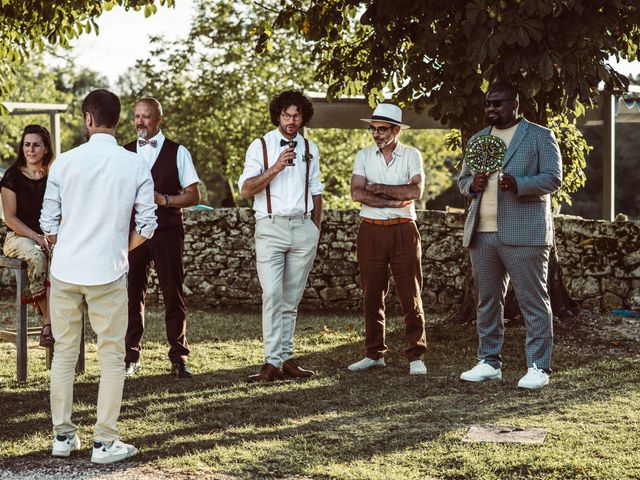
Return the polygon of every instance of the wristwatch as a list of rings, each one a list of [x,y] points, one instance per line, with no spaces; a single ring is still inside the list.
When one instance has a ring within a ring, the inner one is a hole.
[[[164,194],[165,202],[166,202],[164,206],[166,208],[170,207],[170,198],[168,194]]]

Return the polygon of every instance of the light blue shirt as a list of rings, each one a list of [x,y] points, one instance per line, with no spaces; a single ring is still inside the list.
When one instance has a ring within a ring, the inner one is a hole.
[[[40,220],[41,228],[46,235],[57,235],[57,241],[52,256],[51,273],[57,280],[78,285],[103,285],[116,280],[128,271],[128,244],[131,215],[135,212],[136,232],[147,238],[151,238],[157,226],[154,199],[154,186],[149,168],[141,157],[120,147],[113,136],[106,134],[94,134],[87,143],[62,154],[54,161],[49,172]]]

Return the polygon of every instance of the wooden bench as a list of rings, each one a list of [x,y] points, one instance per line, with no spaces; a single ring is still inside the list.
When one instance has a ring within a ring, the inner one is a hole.
[[[5,340],[16,344],[17,352],[17,381],[24,382],[27,378],[27,339],[28,335],[40,335],[41,327],[28,328],[27,305],[21,302],[22,294],[27,281],[27,265],[25,261],[4,256],[0,256],[0,268],[6,268],[11,270],[15,273],[16,281],[16,308],[15,312],[16,326],[15,330],[0,330],[0,340]],[[86,316],[86,307],[83,316],[81,340],[79,357],[76,366],[76,373],[83,373],[85,364],[84,340],[84,328]],[[53,348],[47,348],[47,367],[50,368],[51,359],[53,354]]]

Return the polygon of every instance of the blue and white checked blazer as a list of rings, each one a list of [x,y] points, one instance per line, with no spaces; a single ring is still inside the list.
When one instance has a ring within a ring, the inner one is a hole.
[[[503,171],[516,178],[518,193],[498,191],[498,202],[497,223],[499,240],[504,244],[516,246],[544,246],[553,244],[553,225],[550,194],[559,189],[562,182],[562,165],[559,147],[552,131],[522,118],[507,150],[503,164]],[[463,246],[469,247],[478,221],[479,207],[483,193],[471,193],[470,189],[473,179],[473,175],[465,161],[457,183],[462,194],[473,199],[464,226]],[[488,127],[476,133],[473,137],[489,134],[492,128]]]

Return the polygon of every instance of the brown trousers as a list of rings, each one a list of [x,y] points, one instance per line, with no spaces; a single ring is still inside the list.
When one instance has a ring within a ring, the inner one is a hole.
[[[144,314],[146,293],[149,283],[150,267],[153,262],[164,301],[167,339],[170,346],[168,355],[171,362],[186,361],[190,352],[186,336],[186,311],[183,296],[183,277],[184,230],[182,226],[156,230],[153,237],[129,253],[128,296],[128,326],[125,339],[126,345],[125,362],[138,362],[142,348],[141,341],[144,331]]]
[[[357,240],[357,255],[363,292],[366,337],[365,342],[366,356],[372,359],[378,359],[383,357],[387,349],[385,342],[385,308],[384,299],[389,287],[389,266],[393,277],[404,318],[405,332],[408,344],[405,354],[409,361],[420,360],[426,350],[425,323],[421,295],[423,279],[421,265],[421,239],[415,222],[387,226],[375,225],[363,222],[359,228]]]

